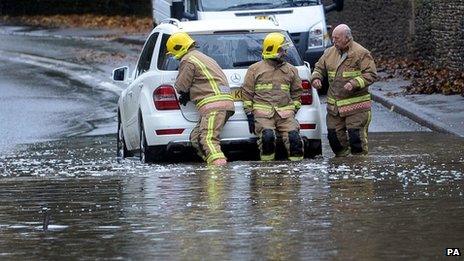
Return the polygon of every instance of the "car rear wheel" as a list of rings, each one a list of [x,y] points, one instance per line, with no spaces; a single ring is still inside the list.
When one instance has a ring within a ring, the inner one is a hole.
[[[118,115],[118,123],[117,142],[117,157],[122,159],[133,156],[133,154],[127,150],[127,147],[125,142],[123,128],[121,120],[119,114]]]
[[[322,143],[320,139],[309,139],[305,137],[303,137],[304,145],[304,158],[313,158],[317,156],[318,155],[322,155]]]
[[[142,118],[140,116],[140,161],[143,163],[150,163],[162,161],[164,160],[164,156],[166,152],[165,150],[165,146],[148,146]]]
[[[146,163],[150,162],[150,154],[147,143],[144,129],[143,122],[141,122],[140,127],[140,147],[140,160],[142,163]]]

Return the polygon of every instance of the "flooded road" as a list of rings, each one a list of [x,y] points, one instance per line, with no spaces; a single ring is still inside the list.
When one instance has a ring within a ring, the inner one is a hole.
[[[0,247],[0,257],[15,259],[57,259],[65,255],[72,259],[205,259],[209,260],[302,259],[423,259],[442,258],[445,247],[463,247],[464,216],[463,174],[464,166],[464,139],[428,132],[418,133],[375,133],[370,136],[371,154],[366,157],[332,158],[327,144],[323,145],[326,156],[297,163],[283,161],[271,163],[236,161],[223,168],[207,168],[202,162],[158,165],[141,165],[136,158],[116,161],[114,136],[74,138],[63,141],[41,143],[23,147],[17,153],[0,157]],[[48,227],[44,227],[44,217],[49,219]]]
[[[83,259],[186,260],[254,260],[258,259],[287,260],[315,259],[319,260],[414,259],[435,259],[443,257],[446,247],[464,247],[464,221],[463,177],[464,173],[464,139],[435,133],[377,104],[373,108],[373,121],[370,128],[370,155],[365,157],[333,158],[325,137],[323,141],[323,156],[301,162],[279,162],[234,161],[223,168],[207,168],[204,163],[183,161],[179,163],[144,165],[135,157],[120,161],[115,157],[116,103],[121,87],[110,84],[108,78],[113,67],[135,63],[140,48],[99,39],[76,37],[49,37],[45,31],[33,35],[9,34],[13,29],[0,28],[0,111],[0,259],[25,260]]]

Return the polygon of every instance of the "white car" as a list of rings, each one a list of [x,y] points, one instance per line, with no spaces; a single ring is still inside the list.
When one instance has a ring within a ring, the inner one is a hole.
[[[176,79],[179,62],[166,54],[166,42],[170,35],[179,31],[187,32],[192,36],[200,50],[217,61],[227,77],[235,100],[235,113],[226,124],[221,135],[221,144],[224,148],[226,155],[228,146],[245,149],[250,144],[256,147],[256,136],[249,133],[247,119],[243,109],[240,92],[240,88],[248,67],[261,59],[262,43],[265,36],[271,32],[281,32],[290,40],[289,34],[270,20],[257,20],[253,23],[236,20],[195,21],[181,22],[172,18],[154,28],[145,43],[132,76],[128,75],[128,66],[118,68],[113,71],[113,81],[128,83],[127,88],[122,92],[118,102],[118,156],[123,158],[140,152],[141,162],[151,162],[169,159],[171,155],[190,150],[189,134],[198,121],[199,116],[194,104],[190,102],[185,106],[179,105],[178,96],[173,86]],[[318,94],[309,84],[310,70],[308,64],[303,62],[293,45],[288,51],[287,61],[296,66],[303,81],[302,107],[296,115],[301,127],[301,134],[305,142],[305,157],[312,157],[321,153],[321,112]]]

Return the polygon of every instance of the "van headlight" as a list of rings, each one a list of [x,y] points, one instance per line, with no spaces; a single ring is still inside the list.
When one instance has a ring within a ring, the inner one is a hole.
[[[323,22],[321,21],[310,28],[309,32],[308,41],[308,49],[325,47],[330,45],[331,44],[330,39],[327,32],[327,28],[325,27]]]

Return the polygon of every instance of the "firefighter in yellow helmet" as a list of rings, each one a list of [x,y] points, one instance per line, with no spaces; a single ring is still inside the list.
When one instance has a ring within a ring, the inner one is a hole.
[[[312,85],[317,89],[321,88],[321,82],[324,78],[328,78],[329,86],[327,97],[327,117],[328,139],[331,147],[336,156],[341,157],[351,154],[355,155],[359,154],[364,155],[368,153],[368,129],[371,119],[371,99],[368,88],[377,78],[376,66],[374,60],[369,51],[359,44],[354,41],[351,33],[351,29],[345,24],[340,24],[334,30],[332,35],[334,46],[326,50],[315,66],[311,81]]]
[[[301,106],[302,83],[297,70],[294,66],[285,61],[286,52],[291,43],[280,33],[270,33],[264,38],[262,54],[263,60],[250,66],[246,74],[242,89],[242,94],[245,112],[248,118],[249,127],[250,133],[255,133],[258,137],[258,145],[260,150],[261,160],[267,161],[275,159],[276,134],[280,134],[287,150],[289,159],[294,161],[303,159],[303,142],[300,136],[299,129],[299,123],[295,118],[295,114]]]
[[[185,106],[190,99],[195,103],[200,115],[200,120],[190,134],[190,140],[200,156],[209,164],[216,165],[224,165],[228,162],[220,147],[220,140],[219,136],[226,122],[234,113],[234,104],[226,76],[216,61],[201,52],[195,48],[195,42],[186,32],[178,32],[171,35],[166,44],[168,52],[180,61],[179,72],[175,84],[175,88],[180,95],[179,102]]]

